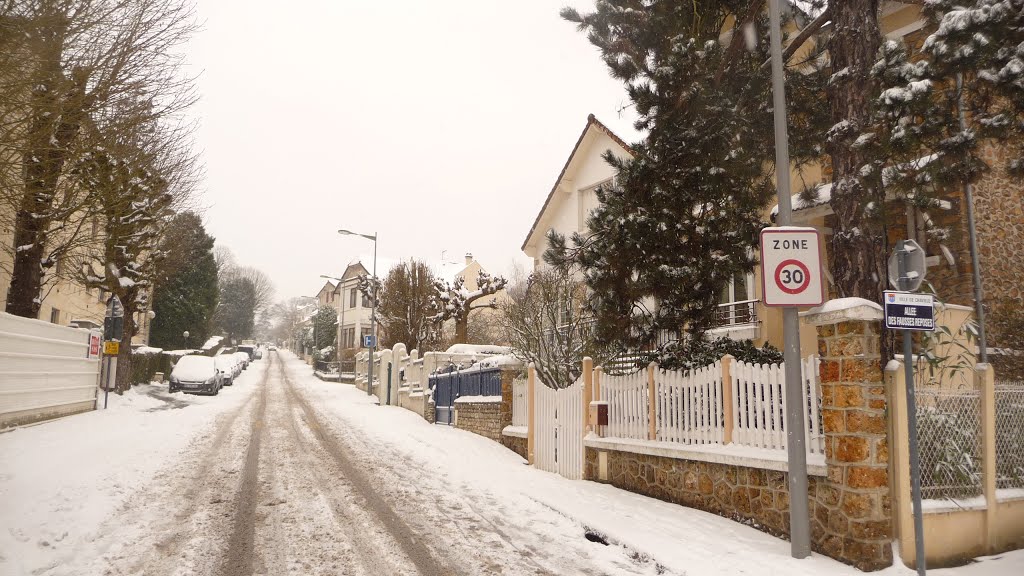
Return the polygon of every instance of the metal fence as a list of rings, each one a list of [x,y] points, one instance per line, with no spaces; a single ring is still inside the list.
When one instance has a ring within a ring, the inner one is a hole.
[[[429,386],[433,391],[433,395],[435,402],[435,421],[439,424],[451,424],[455,401],[460,397],[471,396],[498,396],[502,395],[501,386],[501,371],[499,367],[493,369],[457,371],[429,375]]]
[[[356,360],[352,359],[353,360],[344,360],[339,362],[339,367],[338,369],[340,373],[344,373],[349,374],[355,372]]]
[[[339,371],[339,363],[337,362],[315,361],[315,370],[324,374],[337,374]]]
[[[918,434],[922,495],[926,499],[961,498],[982,495],[982,474],[980,424],[981,420],[980,393],[974,390],[916,390]]]
[[[994,392],[995,400],[996,485],[998,489],[1015,488],[1024,488],[1024,384],[1017,385],[997,385]]]

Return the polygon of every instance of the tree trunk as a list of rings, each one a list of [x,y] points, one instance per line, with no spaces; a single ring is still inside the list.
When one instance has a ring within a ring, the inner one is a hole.
[[[455,318],[455,333],[454,344],[463,344],[467,343],[468,337],[468,314]]]
[[[25,138],[25,151],[22,157],[22,169],[23,195],[16,217],[14,244],[16,252],[12,270],[11,282],[6,301],[6,311],[17,316],[37,318],[40,306],[39,299],[44,280],[44,271],[50,264],[45,255],[57,186],[68,156],[68,148],[78,136],[83,113],[84,77],[77,76],[70,82],[64,80],[60,64],[60,54],[58,49],[56,54],[49,54],[45,78],[33,91],[30,112],[32,119]]]
[[[134,383],[131,380],[132,357],[131,352],[131,343],[137,329],[135,321],[136,304],[134,296],[118,295],[122,302],[124,309],[124,316],[123,333],[119,350],[116,376],[115,381],[115,389],[119,395],[130,389]]]
[[[879,200],[881,191],[867,189],[857,175],[864,159],[862,153],[850,145],[869,122],[873,92],[869,77],[881,40],[877,17],[880,0],[846,0],[835,4],[833,21],[834,29],[829,49],[833,73],[848,68],[848,72],[831,84],[828,94],[833,124],[838,125],[844,122],[850,126],[843,136],[834,138],[829,144],[833,174],[831,205],[835,214],[835,230],[832,240],[832,270],[836,288],[840,297],[860,297],[879,303],[884,285],[883,262],[884,238],[880,226],[865,215],[865,209],[869,202]]]
[[[876,93],[868,72],[875,61],[881,42],[881,35],[878,23],[879,0],[845,0],[833,3],[833,33],[829,49],[833,74],[846,68],[848,72],[830,84],[828,95],[834,131],[836,126],[845,121],[850,127],[829,143],[833,182],[831,205],[835,215],[834,232],[831,243],[833,277],[839,297],[858,297],[879,303],[886,284],[886,269],[887,234],[884,219],[865,215],[868,203],[884,206],[884,190],[868,188],[859,177],[859,171],[864,162],[863,154],[851,145],[870,122],[871,102]],[[883,332],[881,340],[881,360],[883,367],[892,357],[894,339]]]

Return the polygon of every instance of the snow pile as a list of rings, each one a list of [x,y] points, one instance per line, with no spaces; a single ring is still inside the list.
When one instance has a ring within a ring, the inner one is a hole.
[[[142,355],[156,355],[162,353],[164,349],[145,346],[141,346],[132,350],[133,354]]]
[[[171,373],[171,377],[190,382],[201,382],[214,377],[216,368],[215,362],[212,357],[193,355],[189,355],[181,358],[175,365]]]
[[[514,356],[513,354],[500,354],[482,359],[477,365],[480,369],[489,368],[513,368],[522,367],[523,365],[522,361]]]
[[[445,352],[455,354],[485,354],[500,355],[511,353],[511,348],[507,346],[488,345],[454,344]]]
[[[460,397],[455,400],[455,404],[464,403],[500,403],[502,400],[502,396],[497,395],[495,396],[466,396]]]

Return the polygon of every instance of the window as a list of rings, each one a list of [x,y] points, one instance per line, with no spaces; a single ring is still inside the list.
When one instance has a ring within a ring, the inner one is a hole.
[[[365,295],[363,295],[362,298],[361,306],[364,308],[370,308],[371,306],[370,299]]]
[[[357,294],[358,290],[356,288],[352,288],[350,292],[350,297],[349,308],[356,308],[357,298]]]
[[[98,302],[105,303],[106,301],[106,290],[102,287],[98,289],[98,296],[97,298]]]
[[[753,323],[757,321],[756,312],[756,303],[753,298],[753,283],[751,274],[741,273],[736,275],[722,290],[718,298],[717,325],[724,326]]]
[[[50,316],[50,322],[54,324],[60,324],[60,309],[52,308]]]
[[[342,334],[342,348],[346,349],[355,347],[355,327],[343,329]]]

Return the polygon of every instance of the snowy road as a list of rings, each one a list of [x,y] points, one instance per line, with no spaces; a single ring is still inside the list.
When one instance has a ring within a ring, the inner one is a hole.
[[[434,469],[435,478],[423,478],[429,471],[401,451],[402,446],[385,446],[357,426],[314,408],[307,387],[296,383],[309,375],[294,375],[275,354],[238,404],[217,416],[181,453],[181,461],[158,472],[150,483],[130,496],[99,528],[56,561],[25,573],[41,574],[172,575],[235,575],[564,574],[665,574],[662,568],[622,547],[608,547],[585,540],[580,527],[549,508],[538,505],[540,532],[506,522],[501,504],[491,494],[460,493],[458,483],[438,494],[448,475],[445,469]],[[544,546],[544,539],[555,535],[561,541],[557,547]],[[426,481],[431,490],[416,489]]]
[[[661,502],[591,482],[572,481],[524,465],[521,458],[496,443],[464,431],[429,424],[408,410],[376,405],[352,386],[317,381],[308,366],[283,351],[257,363],[218,397],[171,395],[161,386],[140,386],[112,402],[112,409],[0,434],[0,575],[157,575],[389,575],[406,574],[727,575],[738,574],[850,576],[860,572],[819,555],[800,561],[790,558],[788,543],[717,516]],[[955,569],[933,571],[938,576],[985,576],[1018,573],[1024,568],[1024,553],[1015,553]],[[914,573],[898,565],[879,574],[904,576]],[[598,533],[609,545],[585,538]]]

